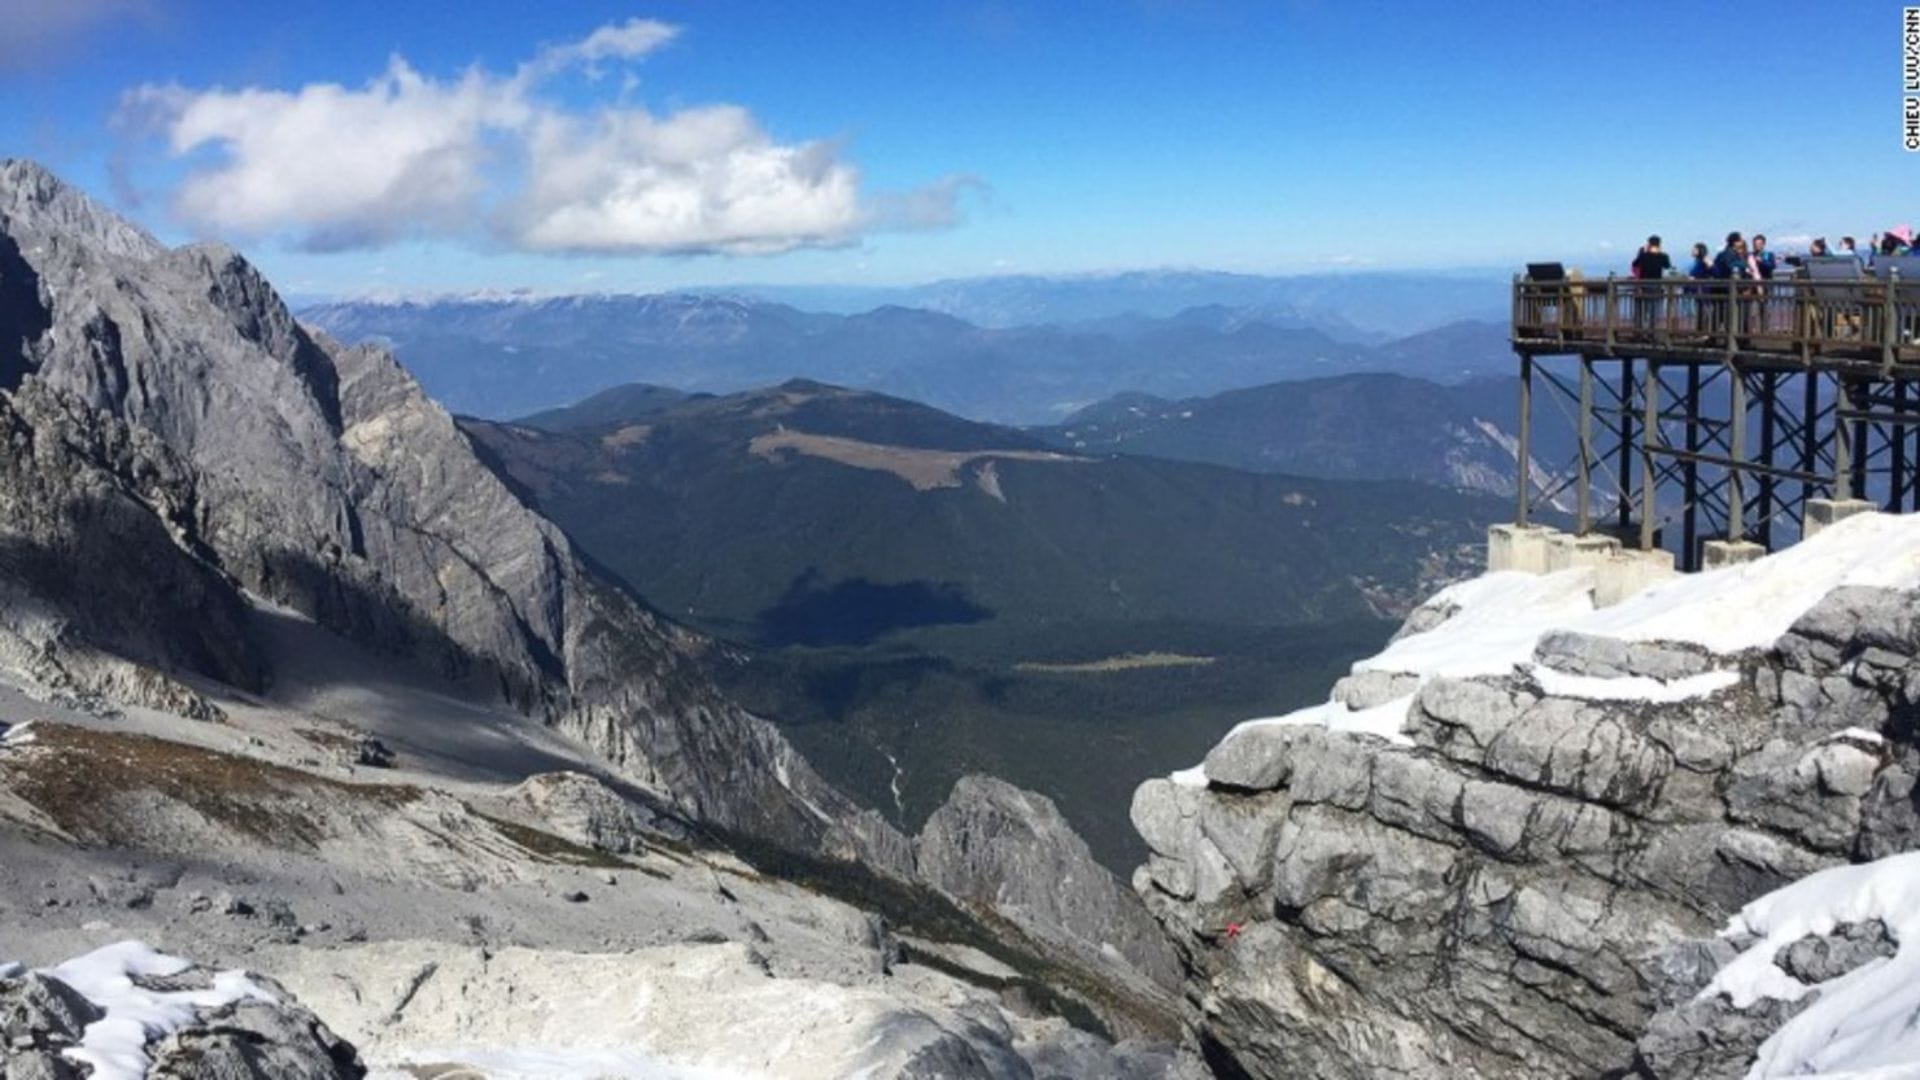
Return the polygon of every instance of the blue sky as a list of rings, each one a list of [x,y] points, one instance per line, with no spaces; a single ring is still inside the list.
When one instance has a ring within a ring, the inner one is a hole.
[[[209,234],[237,243],[289,291],[310,294],[485,288],[632,289],[753,282],[901,283],[1008,272],[1056,273],[1173,266],[1265,272],[1506,265],[1545,254],[1606,268],[1655,230],[1674,248],[1736,228],[1787,236],[1861,234],[1920,217],[1920,156],[1899,149],[1899,3],[1415,3],[1114,0],[1104,3],[525,3],[277,5],[176,0],[0,0],[0,154],[36,157],[173,241]],[[387,86],[365,104],[378,113],[327,112],[327,83],[361,95],[398,57],[414,89]],[[396,180],[381,142],[434,149]],[[468,125],[463,142],[437,142],[440,123]]]

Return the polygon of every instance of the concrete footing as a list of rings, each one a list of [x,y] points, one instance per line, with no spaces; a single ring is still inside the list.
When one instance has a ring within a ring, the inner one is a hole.
[[[1559,532],[1543,525],[1499,524],[1490,527],[1488,535],[1488,571],[1519,571],[1531,573],[1545,573],[1548,569],[1548,539]]]
[[[1872,501],[1857,499],[1810,499],[1806,501],[1805,517],[1803,523],[1803,538],[1809,538],[1837,522],[1862,513],[1873,512],[1879,508]]]
[[[1712,570],[1754,562],[1766,555],[1766,549],[1762,545],[1748,541],[1708,540],[1702,546],[1702,566],[1704,570]]]
[[[1659,549],[1649,551],[1626,549],[1618,552],[1595,570],[1594,604],[1601,607],[1611,606],[1657,582],[1678,576],[1673,553]]]
[[[1611,605],[1653,583],[1677,574],[1673,555],[1663,550],[1645,551],[1624,548],[1617,538],[1601,535],[1572,535],[1547,526],[1503,524],[1490,527],[1488,535],[1488,571],[1516,571],[1541,574],[1583,567],[1593,571],[1595,602],[1601,606]]]
[[[1546,570],[1550,572],[1582,566],[1601,566],[1621,553],[1621,543],[1616,537],[1597,535],[1576,535],[1551,530],[1546,542]]]

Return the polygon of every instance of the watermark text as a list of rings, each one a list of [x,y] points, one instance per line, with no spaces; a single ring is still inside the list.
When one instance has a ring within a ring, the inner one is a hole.
[[[1909,152],[1920,152],[1920,7],[1908,6],[1903,9],[1901,31],[1902,53],[1902,147]]]

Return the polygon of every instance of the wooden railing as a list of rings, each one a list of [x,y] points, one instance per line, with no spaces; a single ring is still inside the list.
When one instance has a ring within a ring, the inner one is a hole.
[[[1513,290],[1512,335],[1516,348],[1643,355],[1674,354],[1790,358],[1810,363],[1825,360],[1877,363],[1890,372],[1895,364],[1920,364],[1920,281],[1887,278],[1734,280],[1667,278],[1645,281],[1629,278],[1545,281],[1517,278]]]

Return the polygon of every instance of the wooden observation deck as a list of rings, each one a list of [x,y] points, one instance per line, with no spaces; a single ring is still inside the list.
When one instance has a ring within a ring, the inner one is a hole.
[[[1889,259],[1869,274],[1851,259],[1820,259],[1767,280],[1725,280],[1522,277],[1513,283],[1511,343],[1520,360],[1518,524],[1527,524],[1538,513],[1569,515],[1578,534],[1603,533],[1645,550],[1665,547],[1685,570],[1700,567],[1706,541],[1750,542],[1769,550],[1799,538],[1811,505],[1816,517],[1874,505],[1896,512],[1920,508],[1920,258]],[[1536,427],[1536,396],[1555,402],[1572,432],[1561,431],[1565,465],[1550,460],[1556,441]]]

